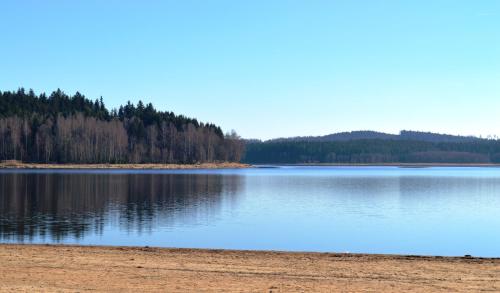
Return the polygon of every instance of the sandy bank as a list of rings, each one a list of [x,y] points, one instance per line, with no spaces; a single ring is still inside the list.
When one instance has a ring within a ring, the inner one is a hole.
[[[219,169],[242,168],[248,168],[252,165],[238,163],[227,162],[219,163],[183,164],[48,164],[28,163],[24,163],[16,161],[6,161],[0,163],[0,169],[12,168],[25,169]]]
[[[0,245],[0,291],[46,291],[71,292],[88,290],[142,292],[146,291],[179,292],[354,292],[364,291],[375,292],[400,292],[404,291],[427,292],[455,292],[500,291],[500,259],[481,259],[379,255],[271,252],[144,248],[20,245]]]

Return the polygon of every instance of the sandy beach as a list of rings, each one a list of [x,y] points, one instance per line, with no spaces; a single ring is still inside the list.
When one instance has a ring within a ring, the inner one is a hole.
[[[0,291],[53,292],[111,291],[122,292],[347,292],[457,292],[500,291],[500,259],[403,256],[384,255],[245,251],[152,248],[146,247],[104,247],[51,245],[18,245],[2,244],[0,248]]]

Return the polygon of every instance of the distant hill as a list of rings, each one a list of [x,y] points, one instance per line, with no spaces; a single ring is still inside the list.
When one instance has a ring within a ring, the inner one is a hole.
[[[337,133],[323,136],[311,137],[300,137],[282,138],[265,141],[246,140],[246,153],[243,161],[248,163],[281,164],[322,163],[340,163],[344,164],[359,163],[363,164],[392,163],[500,163],[500,140],[494,139],[485,139],[469,136],[458,136],[426,132],[408,131],[402,131],[398,134],[390,134],[372,131],[356,131]]]
[[[267,142],[302,141],[300,142],[334,142],[341,141],[362,140],[371,139],[394,140],[411,140],[431,142],[469,142],[482,140],[480,138],[469,136],[458,136],[445,134],[441,134],[429,132],[410,131],[402,130],[399,135],[373,131],[358,131],[334,133],[332,134],[321,136],[308,136],[300,137],[280,138],[268,140]]]
[[[433,142],[471,142],[483,140],[487,140],[472,136],[458,136],[454,135],[442,134],[428,132],[408,131],[404,130],[400,132],[399,139],[408,140],[424,141]]]

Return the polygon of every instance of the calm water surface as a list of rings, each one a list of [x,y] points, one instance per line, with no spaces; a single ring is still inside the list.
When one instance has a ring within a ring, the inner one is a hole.
[[[390,167],[282,167],[271,169],[154,171],[116,170],[0,170],[0,241],[32,243],[73,243],[84,244],[245,249],[445,255],[500,256],[500,168],[421,168],[417,169]]]

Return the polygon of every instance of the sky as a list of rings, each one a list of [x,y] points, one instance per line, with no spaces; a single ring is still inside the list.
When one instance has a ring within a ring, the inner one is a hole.
[[[15,90],[20,87],[31,88],[37,93],[46,92],[59,88],[69,94],[79,91],[92,99],[103,97],[107,106],[113,108],[130,101],[152,102],[155,107],[220,125],[226,131],[234,129],[245,138],[267,138],[326,134],[343,131],[372,130],[395,133],[403,129],[467,135],[500,135],[500,1],[421,0],[417,1],[364,0],[324,1],[268,1],[208,1],[124,1],[102,0],[43,1],[1,0],[0,8],[0,91]]]

